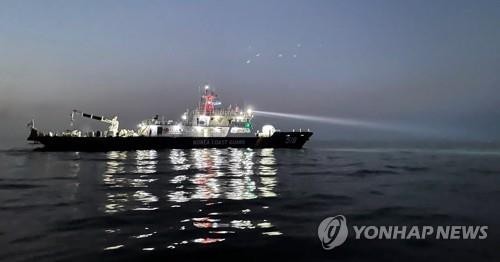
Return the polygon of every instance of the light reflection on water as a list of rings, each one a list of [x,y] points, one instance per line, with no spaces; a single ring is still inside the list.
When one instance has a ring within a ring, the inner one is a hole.
[[[329,261],[337,259],[336,252],[323,252],[316,233],[319,221],[330,215],[343,214],[354,224],[475,225],[489,225],[488,238],[477,245],[467,242],[425,241],[420,244],[401,242],[348,243],[342,257],[351,260],[367,260],[393,252],[404,258],[440,260],[479,260],[491,261],[498,253],[498,212],[500,162],[495,154],[467,154],[447,149],[404,150],[343,148],[309,148],[302,150],[270,150],[222,149],[110,152],[46,152],[13,150],[0,153],[0,244],[0,257],[7,261],[43,261],[144,260],[144,253],[154,253],[150,258],[191,261],[196,259],[225,260],[227,254],[239,260],[268,260],[274,256],[286,260]]]
[[[168,209],[170,213],[178,209],[192,214],[177,221],[178,227],[177,231],[191,231],[189,239],[181,239],[166,246],[166,248],[173,249],[184,244],[212,244],[225,241],[228,236],[242,230],[261,230],[263,235],[274,236],[282,235],[269,220],[261,218],[256,219],[251,216],[252,210],[245,207],[244,203],[238,206],[238,210],[224,210],[225,201],[255,200],[261,198],[270,198],[278,196],[275,192],[277,168],[273,149],[191,149],[185,150],[174,149],[166,151],[145,150],[132,152],[107,152],[106,157],[106,169],[103,175],[103,183],[106,188],[104,210],[106,214],[119,214],[125,212],[153,212]],[[159,229],[144,228],[141,232],[136,232],[129,238],[142,239],[154,237]],[[103,249],[112,250],[127,246],[127,240],[119,243],[112,243]],[[120,228],[109,228],[104,231],[108,234],[116,234],[120,232]],[[142,251],[152,251],[155,247],[143,247]],[[261,206],[263,211],[270,206]],[[174,225],[165,225],[170,228]]]

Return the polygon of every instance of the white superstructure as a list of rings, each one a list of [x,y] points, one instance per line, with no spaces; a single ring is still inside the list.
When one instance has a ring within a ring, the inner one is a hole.
[[[182,116],[180,121],[175,122],[170,120],[159,119],[158,115],[153,118],[142,121],[138,126],[137,134],[140,136],[174,136],[197,137],[216,137],[239,136],[253,136],[252,120],[253,116],[252,109],[240,110],[239,106],[222,108],[221,103],[218,99],[216,94],[207,86],[205,86],[198,108],[191,110],[187,110]]]

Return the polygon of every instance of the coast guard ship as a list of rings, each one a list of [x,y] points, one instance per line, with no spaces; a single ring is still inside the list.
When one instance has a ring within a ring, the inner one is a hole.
[[[178,148],[225,148],[229,147],[238,148],[302,148],[313,133],[308,130],[290,131],[285,132],[276,129],[271,125],[265,125],[259,130],[255,129],[252,123],[254,115],[251,109],[243,110],[236,106],[223,108],[217,95],[208,85],[203,88],[198,106],[191,110],[187,110],[178,121],[166,120],[157,115],[138,124],[136,130],[120,129],[118,117],[105,117],[87,113],[77,110],[71,111],[71,124],[73,128],[74,117],[78,116],[103,122],[108,125],[108,130],[84,132],[74,128],[60,133],[52,131],[45,132],[35,129],[34,120],[29,123],[30,133],[28,140],[43,145],[46,150],[97,151]]]

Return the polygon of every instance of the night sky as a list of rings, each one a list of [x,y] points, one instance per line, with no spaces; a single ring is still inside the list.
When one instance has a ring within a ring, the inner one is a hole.
[[[0,5],[0,146],[23,146],[27,135],[26,123],[34,117],[39,128],[68,128],[70,111],[74,108],[93,113],[108,115],[118,114],[123,127],[134,128],[136,123],[155,114],[162,114],[176,120],[184,110],[197,102],[198,86],[209,84],[217,90],[225,104],[249,105],[260,110],[346,118],[414,127],[416,131],[432,129],[437,139],[500,140],[500,1],[228,1],[4,1]],[[367,139],[418,138],[418,131],[411,134],[281,119],[259,118],[258,123],[273,123],[283,129],[297,127],[314,129],[316,139]]]

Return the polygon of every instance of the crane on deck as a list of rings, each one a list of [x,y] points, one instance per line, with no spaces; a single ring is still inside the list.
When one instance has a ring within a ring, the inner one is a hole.
[[[115,116],[111,118],[85,113],[79,110],[74,109],[71,113],[71,126],[73,126],[74,119],[75,115],[78,115],[83,117],[88,118],[102,122],[103,122],[109,125],[108,128],[108,135],[112,136],[114,137],[118,135],[119,127],[119,122],[117,116]]]

